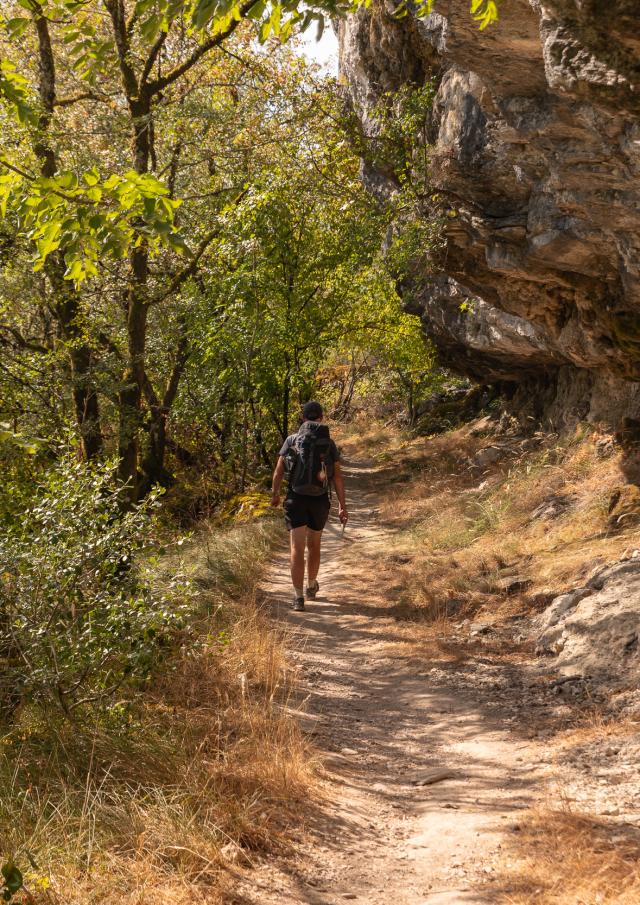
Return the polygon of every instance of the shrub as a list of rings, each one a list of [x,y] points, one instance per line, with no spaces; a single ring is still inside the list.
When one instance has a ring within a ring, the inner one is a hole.
[[[21,525],[12,527],[0,541],[0,658],[1,668],[0,705],[10,711],[23,701],[52,702],[68,715],[80,705],[91,702],[103,706],[123,684],[145,681],[162,651],[183,622],[187,605],[184,583],[176,578],[163,585],[162,592],[156,591],[139,567],[149,546],[154,509],[158,506],[158,492],[132,511],[122,514],[110,466],[93,467],[66,461],[51,470],[37,502],[27,508]]]

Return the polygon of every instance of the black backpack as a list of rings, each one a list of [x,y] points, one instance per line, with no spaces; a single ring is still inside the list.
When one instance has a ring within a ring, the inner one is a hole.
[[[334,472],[334,463],[331,449],[332,445],[328,426],[312,421],[306,421],[301,426],[287,455],[285,464],[290,489],[298,495],[318,496],[328,492]]]

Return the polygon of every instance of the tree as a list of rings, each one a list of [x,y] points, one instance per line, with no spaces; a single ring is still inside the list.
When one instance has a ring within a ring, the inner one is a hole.
[[[340,93],[332,82],[315,83],[304,65],[291,56],[281,63],[279,90],[271,92],[267,109],[257,118],[261,127],[251,140],[263,149],[251,156],[251,175],[245,195],[228,213],[216,244],[216,255],[202,271],[194,330],[197,336],[192,369],[187,373],[188,396],[179,406],[178,417],[194,419],[213,430],[220,458],[236,464],[237,483],[243,487],[250,457],[256,453],[262,463],[271,465],[273,453],[289,432],[301,400],[314,390],[317,369],[342,336],[345,311],[358,303],[357,274],[378,256],[387,214],[364,190],[359,180],[359,162],[346,137]]]
[[[303,15],[294,4],[226,4],[108,0],[88,3],[25,0],[6,11],[2,53],[12,52],[17,68],[5,72],[27,71],[33,54],[38,62],[34,85],[39,99],[26,114],[18,105],[20,155],[3,155],[0,188],[4,210],[12,220],[14,240],[28,240],[36,268],[44,274],[45,305],[57,321],[57,341],[67,348],[76,417],[86,459],[99,455],[103,444],[100,408],[93,378],[97,339],[90,324],[87,299],[106,278],[117,279],[121,287],[119,303],[126,327],[126,339],[116,354],[122,358],[117,390],[119,475],[129,485],[131,498],[138,498],[154,481],[163,480],[166,415],[174,400],[187,355],[184,334],[176,340],[170,371],[162,388],[152,381],[147,359],[149,319],[153,307],[178,296],[185,283],[194,276],[218,229],[198,223],[188,244],[177,227],[181,177],[188,168],[190,184],[199,166],[215,172],[211,160],[194,159],[194,150],[176,134],[174,113],[184,109],[222,48],[248,19],[256,23],[262,41],[271,33],[284,38],[298,24],[304,26],[320,15],[312,5]],[[29,95],[29,84],[12,77],[14,107]],[[221,208],[236,186],[217,187]],[[79,126],[89,139],[84,147],[74,139]],[[334,13],[339,7],[331,1],[316,8]],[[148,440],[141,455],[140,443],[143,426]],[[166,259],[155,269],[152,262],[160,254]],[[245,27],[244,45],[252,40]]]

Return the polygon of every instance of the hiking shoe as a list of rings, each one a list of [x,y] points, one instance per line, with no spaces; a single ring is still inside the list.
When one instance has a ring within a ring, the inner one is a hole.
[[[301,612],[305,610],[304,597],[298,597],[300,598],[295,598],[292,605],[292,609],[297,612]]]
[[[306,595],[310,600],[314,600],[319,590],[319,584],[317,580],[313,580],[315,581],[306,588]]]

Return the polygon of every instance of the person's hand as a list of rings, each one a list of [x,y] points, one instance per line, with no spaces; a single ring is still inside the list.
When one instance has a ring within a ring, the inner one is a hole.
[[[339,519],[342,524],[346,526],[349,516],[346,507],[339,506]]]
[[[274,508],[278,508],[280,504],[281,500],[281,497],[279,492],[274,492],[273,494],[272,492],[271,505]]]

